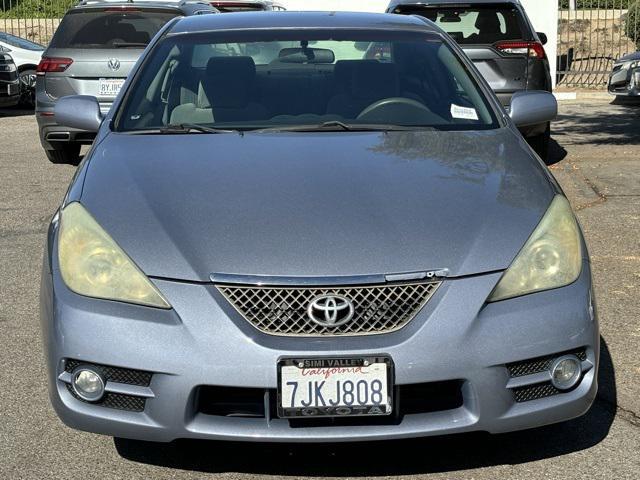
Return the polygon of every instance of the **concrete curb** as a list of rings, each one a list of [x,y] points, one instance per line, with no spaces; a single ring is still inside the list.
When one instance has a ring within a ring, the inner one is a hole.
[[[592,100],[597,100],[610,102],[614,100],[615,97],[604,91],[588,91],[564,91],[554,92],[554,95],[558,101],[569,101]]]

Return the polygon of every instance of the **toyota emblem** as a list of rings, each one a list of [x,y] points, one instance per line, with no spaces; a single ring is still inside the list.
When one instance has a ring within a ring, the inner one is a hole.
[[[307,314],[310,320],[319,325],[325,327],[334,328],[345,324],[351,320],[356,312],[352,301],[344,296],[338,295],[326,294],[314,298],[309,304],[307,310]]]

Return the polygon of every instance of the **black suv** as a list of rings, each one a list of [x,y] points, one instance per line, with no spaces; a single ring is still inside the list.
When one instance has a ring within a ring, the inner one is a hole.
[[[19,103],[20,95],[18,72],[15,64],[11,56],[7,53],[5,53],[0,50],[0,107],[6,107],[13,106]]]
[[[473,62],[494,91],[503,105],[509,109],[512,95],[520,90],[553,90],[548,59],[543,46],[548,41],[544,33],[536,33],[519,0],[503,0],[499,1],[473,0],[392,0],[388,7],[387,13],[418,15],[430,20],[447,33],[458,43]],[[550,132],[550,123],[546,123],[522,128],[521,132],[544,161],[548,159]]]

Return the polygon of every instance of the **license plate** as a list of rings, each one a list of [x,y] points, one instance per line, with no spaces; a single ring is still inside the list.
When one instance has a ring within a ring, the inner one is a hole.
[[[393,363],[389,357],[381,356],[351,358],[318,358],[284,359],[278,363],[278,416],[283,417],[330,417],[353,416],[373,416],[388,415],[392,413],[393,373]]]
[[[114,97],[118,94],[121,88],[124,83],[125,79],[99,79],[99,96]]]

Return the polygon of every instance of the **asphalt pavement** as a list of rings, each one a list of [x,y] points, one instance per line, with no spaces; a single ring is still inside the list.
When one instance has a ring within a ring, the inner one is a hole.
[[[590,412],[577,420],[529,431],[493,436],[483,433],[405,441],[344,445],[276,445],[187,442],[159,445],[125,441],[70,430],[58,420],[48,401],[38,315],[39,277],[45,233],[49,219],[62,199],[76,168],[50,164],[40,147],[34,115],[16,110],[0,111],[0,479],[97,479],[294,478],[363,477],[458,479],[640,479],[640,233],[640,105],[614,105],[595,99],[561,104],[559,120],[554,125],[553,157],[556,162],[551,169],[575,207],[590,246],[602,335],[602,351],[599,396]]]

